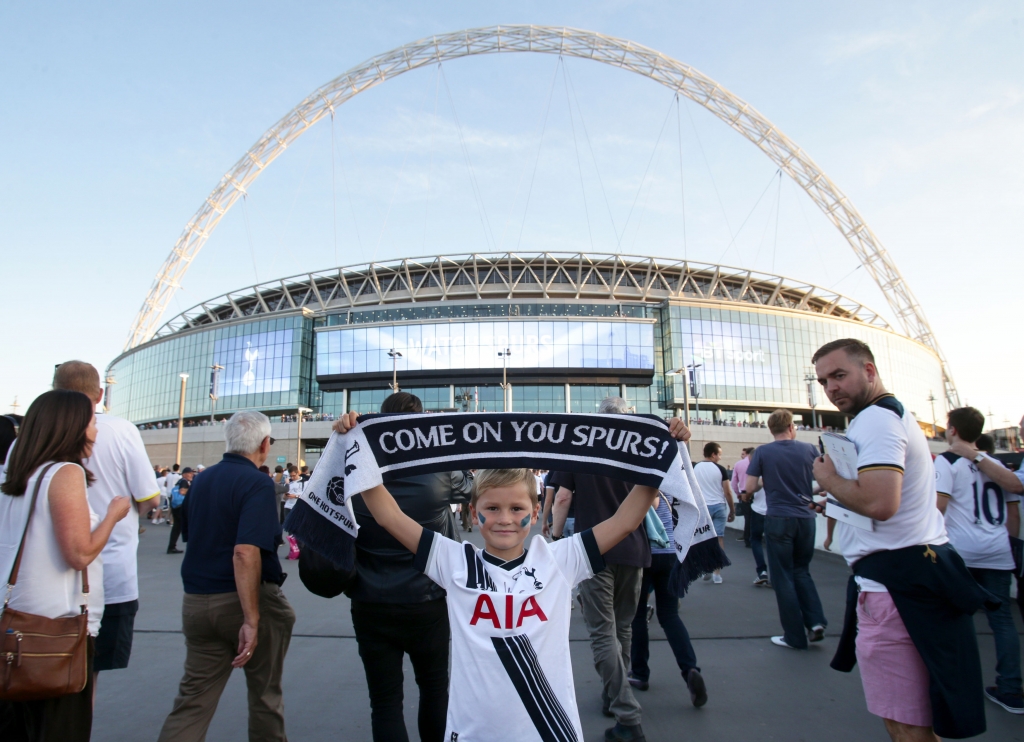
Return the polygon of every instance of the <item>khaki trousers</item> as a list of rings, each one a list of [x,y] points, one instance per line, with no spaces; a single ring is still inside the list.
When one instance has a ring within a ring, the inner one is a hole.
[[[595,667],[602,680],[602,701],[620,724],[636,725],[641,723],[641,708],[634,695],[628,681],[631,651],[632,623],[637,611],[643,574],[643,568],[624,565],[612,564],[579,585],[583,616],[590,638]]]
[[[183,676],[173,708],[162,728],[158,742],[203,742],[224,688],[232,671],[231,662],[238,652],[239,632],[244,618],[238,594],[233,592],[206,595],[184,594],[182,608],[182,622],[187,651]],[[244,667],[248,692],[249,721],[248,730],[250,742],[286,742],[283,696],[281,682],[284,661],[290,641],[295,614],[278,585],[263,583],[260,588],[258,639],[252,658]]]

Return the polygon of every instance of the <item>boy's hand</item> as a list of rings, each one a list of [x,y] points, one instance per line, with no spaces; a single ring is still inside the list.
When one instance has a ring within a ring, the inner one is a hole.
[[[678,418],[672,417],[669,422],[669,432],[676,440],[684,442],[688,441],[691,436],[691,431],[686,425],[682,418]]]
[[[358,418],[358,413],[354,412],[350,412],[344,414],[335,421],[332,427],[334,431],[343,435],[356,426]]]

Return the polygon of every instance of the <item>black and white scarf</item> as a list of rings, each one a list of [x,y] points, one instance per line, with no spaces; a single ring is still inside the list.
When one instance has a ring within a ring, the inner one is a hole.
[[[365,414],[348,434],[333,434],[300,498],[286,520],[285,530],[344,570],[353,568],[357,524],[350,497],[387,481],[432,472],[496,468],[545,468],[555,471],[592,474],[658,488],[675,511],[674,547],[681,567],[675,571],[673,583],[680,596],[695,578],[730,563],[720,547],[687,450],[672,438],[664,421],[654,416],[606,414],[469,413],[449,414]]]

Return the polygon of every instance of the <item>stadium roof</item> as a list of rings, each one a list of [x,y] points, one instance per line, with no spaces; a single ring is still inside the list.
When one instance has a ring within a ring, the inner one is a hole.
[[[166,322],[157,332],[154,341],[187,330],[241,320],[301,312],[332,313],[341,310],[423,302],[492,300],[583,300],[658,303],[668,300],[687,300],[708,303],[750,305],[809,313],[864,323],[882,329],[893,329],[878,313],[837,292],[782,276],[699,262],[625,255],[547,252],[543,253],[479,253],[464,255],[420,257],[355,265],[297,275],[239,289],[198,304]]]

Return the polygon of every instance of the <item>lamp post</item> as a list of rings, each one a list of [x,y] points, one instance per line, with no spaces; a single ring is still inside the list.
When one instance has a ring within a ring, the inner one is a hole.
[[[687,366],[688,369],[692,369],[691,389],[690,390],[695,402],[695,414],[699,422],[699,399],[702,390],[698,370],[704,364],[698,363],[692,363]]]
[[[935,404],[936,398],[934,395],[933,391],[930,390],[928,400],[931,406],[932,420],[932,433],[931,437],[934,438],[937,436],[936,420],[935,411]]]
[[[297,408],[298,412],[297,421],[297,450],[296,465],[301,468],[302,464],[302,456],[304,452],[302,442],[302,430],[303,414],[312,412],[312,408],[303,407],[301,406]]]
[[[685,415],[684,416],[684,421],[687,426],[690,426],[689,413],[689,399],[687,393],[686,383],[684,382],[683,390],[684,406]],[[665,376],[681,376],[684,372],[684,368],[675,368],[666,372]],[[675,407],[675,416],[678,417],[679,408]],[[674,397],[674,389],[673,391],[673,399]]]
[[[189,377],[189,373],[179,373],[181,381],[179,403],[179,412],[177,430],[176,448],[175,463],[180,466],[181,460],[182,441],[183,433],[183,422],[185,402],[185,396],[187,381]]]
[[[509,411],[509,395],[510,387],[507,381],[507,362],[508,358],[511,354],[511,350],[507,347],[503,352],[499,350],[498,354],[503,360],[503,381],[501,385],[503,391],[504,409],[505,413]]]
[[[218,399],[219,391],[219,373],[224,367],[216,363],[210,367],[211,369],[211,376],[209,397],[211,401],[211,424],[215,423],[215,406]]]
[[[393,362],[393,381],[390,387],[394,393],[400,392],[397,382],[397,360],[403,357],[401,353],[393,348],[388,351],[388,356],[392,358]]]
[[[817,401],[815,384],[817,380],[816,376],[809,372],[805,375],[804,379],[807,384],[808,403],[812,410],[812,423],[814,428],[818,427],[816,412],[816,407]]]

